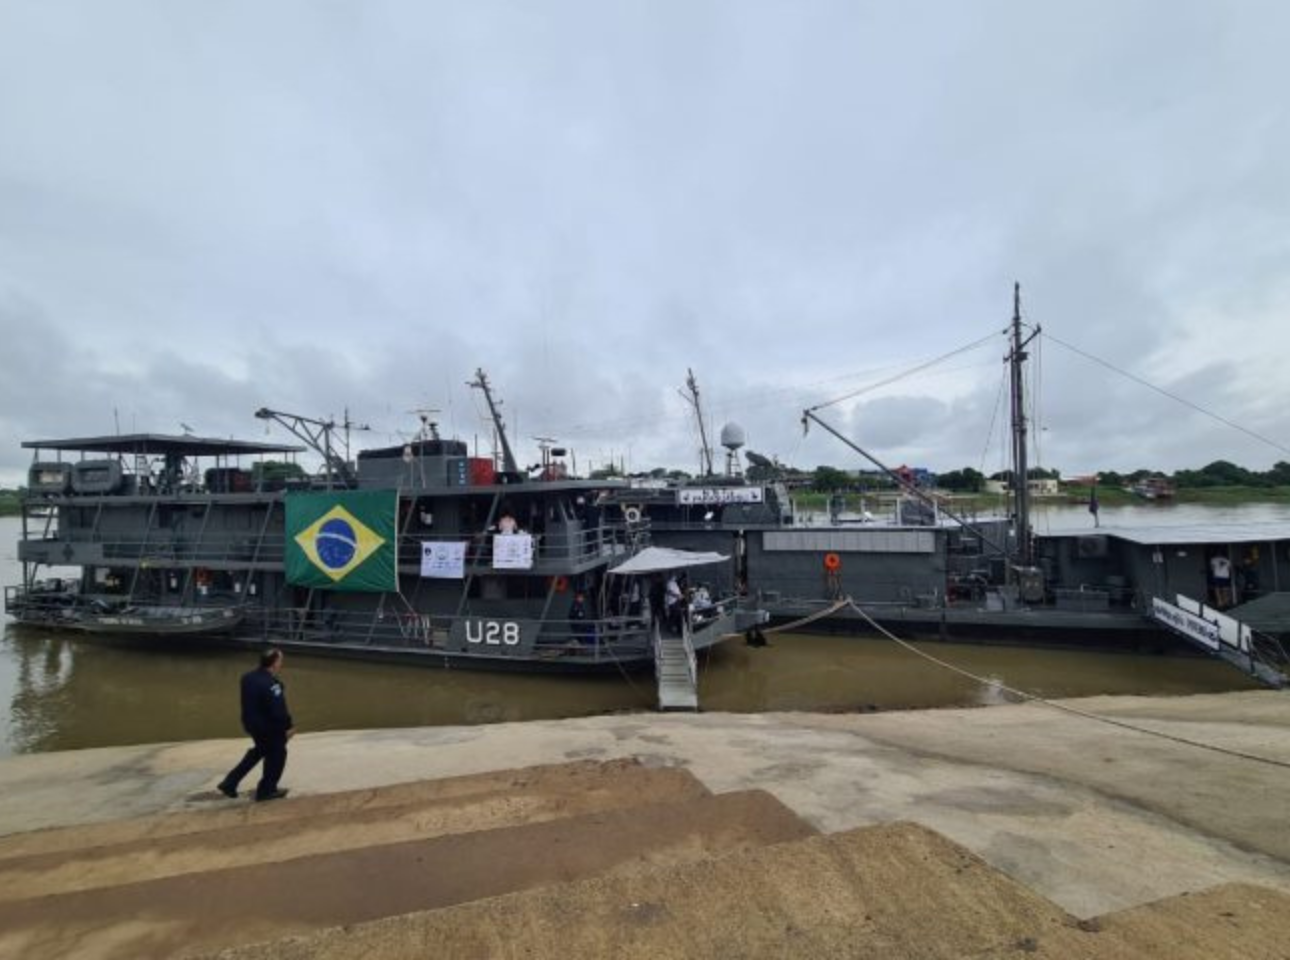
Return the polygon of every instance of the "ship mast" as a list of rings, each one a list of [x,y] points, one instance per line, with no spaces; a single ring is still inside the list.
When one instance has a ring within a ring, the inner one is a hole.
[[[1020,283],[1014,283],[1014,313],[1012,318],[1010,351],[1006,359],[1010,366],[1013,473],[1011,486],[1013,493],[1017,560],[1021,566],[1033,566],[1033,544],[1030,532],[1030,501],[1028,455],[1028,429],[1024,401],[1023,365],[1028,356],[1025,348],[1041,330],[1037,326],[1023,341],[1020,305]]]
[[[700,468],[702,476],[709,477],[713,475],[713,462],[712,451],[707,439],[705,426],[697,382],[691,369],[687,368],[687,379],[686,384],[689,394],[681,393],[682,398],[692,405],[697,419],[701,443],[700,454]]]
[[[512,474],[518,473],[518,468],[509,444],[499,409],[500,404],[493,399],[487,378],[481,367],[476,370],[476,379],[467,385],[481,390],[490,412],[502,451],[503,461],[503,470]]]

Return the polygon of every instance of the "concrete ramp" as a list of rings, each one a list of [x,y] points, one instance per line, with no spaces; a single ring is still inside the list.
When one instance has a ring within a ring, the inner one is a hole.
[[[1290,955],[1286,937],[1290,936],[1290,896],[1254,885],[1227,884],[1194,894],[1182,895],[1053,930],[1046,936],[1018,941],[971,956],[972,960],[1141,960],[1145,958],[1188,960],[1279,960]]]
[[[942,835],[912,823],[891,823],[822,836],[771,796],[757,789],[713,795],[684,770],[619,761],[555,765],[281,801],[273,804],[227,803],[202,811],[9,837],[0,844],[0,959],[218,957],[224,960],[390,960],[412,956],[589,960],[607,957],[661,960],[697,957],[1072,958],[1199,960],[1285,956],[1290,937],[1290,896],[1258,887],[1231,885],[1081,921]]]
[[[912,824],[898,823],[770,846],[714,860],[684,864],[644,874],[595,878],[296,938],[220,952],[207,960],[395,960],[411,956],[470,958],[525,957],[534,960],[589,960],[606,957],[646,960],[680,960],[697,957],[883,958],[887,960],[969,960],[1043,958],[1050,960],[1246,960],[1285,957],[1290,930],[1290,896],[1263,888],[1233,885],[1092,920],[1077,920],[938,834]]]
[[[7,901],[0,904],[0,956],[34,960],[45,957],[147,958],[172,956],[481,899],[516,890],[619,872],[630,872],[731,853],[770,843],[813,835],[813,830],[767,793],[750,791],[661,803],[637,803],[513,825],[392,842],[377,824],[377,843],[367,844],[371,822],[355,822],[342,851],[302,854],[290,844],[284,860],[254,856],[264,826],[171,836],[150,856],[148,847],[126,846],[126,869],[114,874],[111,860],[68,851],[66,865],[42,860],[46,873],[37,872],[31,857],[21,861],[29,891],[73,888],[66,892],[27,896],[9,884]],[[90,862],[97,870],[95,886],[86,889],[76,878],[78,865]],[[229,867],[222,839],[238,858],[256,861]],[[197,864],[205,856],[214,865],[203,870]],[[300,837],[320,838],[306,826]],[[160,873],[170,874],[154,879],[129,879]],[[287,820],[274,827],[291,830]],[[289,811],[290,800],[278,804]]]
[[[679,768],[649,768],[629,760],[604,763],[580,762],[396,785],[375,789],[309,796],[269,804],[231,803],[220,796],[215,809],[31,833],[0,839],[0,902],[132,883],[448,835],[517,826],[650,803],[682,803],[711,796],[691,773]]]

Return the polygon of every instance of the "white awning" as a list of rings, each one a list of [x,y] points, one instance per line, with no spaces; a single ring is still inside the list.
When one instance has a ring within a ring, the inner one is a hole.
[[[611,574],[634,575],[661,572],[681,568],[714,564],[730,560],[729,556],[711,552],[697,552],[659,547],[648,547],[628,560],[607,572]]]

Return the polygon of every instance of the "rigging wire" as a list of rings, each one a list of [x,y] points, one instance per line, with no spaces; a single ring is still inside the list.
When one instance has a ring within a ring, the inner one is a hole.
[[[1047,337],[1060,346],[1176,402],[1265,444],[1290,455],[1290,448],[1219,414],[1205,408],[1165,389],[1056,337],[1050,333]]]
[[[748,411],[780,403],[780,398],[795,396],[799,398],[794,405],[799,410],[814,400],[819,386],[857,378],[892,369],[893,364],[798,385],[788,384],[776,387],[755,389],[723,395],[713,395],[705,406],[713,423],[725,418],[732,418]],[[548,430],[565,438],[582,438],[607,433],[625,433],[637,428],[688,425],[693,424],[693,410],[674,408],[673,412],[652,415],[644,414],[600,421],[584,421],[561,425],[551,425]],[[856,396],[904,378],[980,344],[974,344],[862,388],[851,395]],[[938,373],[953,373],[986,365],[980,362],[946,368]],[[789,460],[800,445],[800,441],[788,455]]]
[[[874,629],[906,650],[936,665],[961,675],[983,685],[995,687],[1025,701],[1038,703],[1074,715],[1131,731],[1214,752],[1267,765],[1290,769],[1290,763],[1283,761],[1187,738],[1103,716],[1050,700],[978,675],[934,656],[901,639],[881,626],[850,598],[846,598],[845,603]]]
[[[979,472],[985,475],[986,460],[994,439],[994,433],[999,414],[1002,407],[1003,398],[1007,383],[1008,370],[1004,368],[1001,374],[999,387],[990,422],[980,460]]]
[[[1034,434],[1035,466],[1042,466],[1043,462],[1042,453],[1042,435],[1043,431],[1042,416],[1042,337],[1036,337],[1034,346],[1035,362],[1030,368],[1030,382],[1028,392],[1031,409],[1031,419]]]
[[[842,381],[866,377],[893,369],[896,365],[887,365],[800,384],[787,384],[771,387],[758,386],[742,392],[711,395],[705,405],[719,420],[721,412],[736,409],[741,412],[780,403],[783,397],[799,397],[793,405],[799,409],[813,401],[817,388]],[[560,427],[552,428],[563,436],[587,434],[593,432],[621,432],[640,427],[652,427],[665,423],[693,423],[693,409],[677,410],[660,415],[642,414],[610,420],[579,422]],[[881,383],[864,387],[860,392],[876,389]],[[901,379],[909,372],[898,375],[894,379]]]
[[[810,407],[807,412],[815,412],[875,390],[937,365],[953,357],[978,348],[994,340],[998,335],[998,330],[984,337],[927,361],[907,370],[859,389]]]
[[[1035,457],[1035,466],[1043,468],[1042,445],[1044,429],[1043,423],[1043,336],[1036,336],[1034,348],[1035,362],[1030,370],[1031,380],[1029,395],[1031,399]],[[1042,513],[1045,532],[1051,532],[1051,518],[1047,510]],[[1032,527],[1035,518],[1032,514]]]

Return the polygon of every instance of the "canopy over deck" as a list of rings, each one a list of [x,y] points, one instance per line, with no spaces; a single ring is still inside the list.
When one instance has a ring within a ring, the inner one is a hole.
[[[711,552],[697,552],[659,547],[648,547],[628,560],[609,570],[608,574],[635,575],[666,571],[681,568],[714,564],[729,560],[729,556]]]
[[[1290,521],[1271,519],[1253,523],[1227,522],[1195,523],[1133,527],[1102,524],[1101,528],[1055,529],[1046,536],[1108,536],[1144,546],[1224,545],[1248,543],[1265,543],[1290,539]]]
[[[257,454],[282,454],[303,452],[305,447],[229,439],[200,437],[189,435],[178,436],[143,433],[67,439],[24,441],[22,448],[41,450],[122,454],[197,456],[229,456]]]

